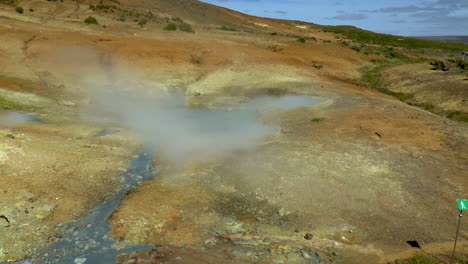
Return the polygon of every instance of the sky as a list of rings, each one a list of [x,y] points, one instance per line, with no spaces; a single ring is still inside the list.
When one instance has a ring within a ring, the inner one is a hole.
[[[408,36],[433,36],[468,35],[468,0],[329,0],[209,0],[203,1],[235,10],[252,15],[258,16],[305,21],[325,25],[352,25],[377,32]]]

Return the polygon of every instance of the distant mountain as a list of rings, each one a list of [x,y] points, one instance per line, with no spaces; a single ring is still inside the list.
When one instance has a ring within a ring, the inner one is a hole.
[[[435,41],[446,42],[461,43],[468,44],[468,36],[420,36],[416,37],[413,38],[415,38],[427,40],[433,40]]]

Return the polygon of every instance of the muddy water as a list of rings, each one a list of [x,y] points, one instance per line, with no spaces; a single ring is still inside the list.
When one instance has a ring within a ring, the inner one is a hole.
[[[134,160],[132,160],[126,172],[122,174],[122,188],[102,204],[91,210],[88,214],[77,221],[77,222],[64,227],[64,232],[63,237],[49,247],[41,256],[36,259],[18,262],[17,263],[31,264],[74,263],[98,264],[107,263],[115,263],[117,256],[121,254],[127,254],[141,250],[148,250],[156,247],[153,245],[141,245],[121,248],[117,247],[117,240],[108,237],[107,234],[111,231],[111,227],[106,219],[117,209],[121,200],[130,189],[142,182],[149,179],[155,175],[155,170],[152,165],[153,155],[152,148],[143,148]],[[250,102],[240,106],[218,109],[218,111],[239,111],[251,114],[276,109],[290,109],[298,107],[311,105],[319,103],[319,99],[309,96],[290,95],[281,97],[255,98]],[[106,132],[99,136],[107,136]]]

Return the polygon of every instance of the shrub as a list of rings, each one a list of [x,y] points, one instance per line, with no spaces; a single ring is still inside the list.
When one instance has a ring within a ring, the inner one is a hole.
[[[186,32],[193,33],[195,32],[190,24],[184,23],[183,23],[179,25],[179,30]]]
[[[357,52],[360,52],[361,51],[361,47],[359,46],[352,46],[351,49]]]
[[[147,20],[145,19],[141,19],[138,23],[138,25],[143,26],[147,23]]]
[[[306,41],[305,39],[301,37],[302,38],[298,38],[297,41],[303,43],[307,42]]]
[[[98,23],[97,19],[91,16],[87,17],[84,21],[85,23],[90,24],[98,24]]]
[[[170,23],[165,27],[162,29],[169,31],[173,31],[177,30],[177,25],[173,23]]]
[[[276,32],[273,32],[269,35],[275,36],[279,33]]]
[[[324,118],[316,117],[317,118],[312,118],[311,121],[314,122],[319,122],[324,120]]]
[[[17,13],[22,14],[23,14],[24,10],[22,7],[16,7],[16,9],[15,9]]]

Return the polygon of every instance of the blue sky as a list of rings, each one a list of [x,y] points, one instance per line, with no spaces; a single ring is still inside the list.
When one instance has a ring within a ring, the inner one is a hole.
[[[267,17],[298,20],[329,25],[352,25],[378,32],[410,36],[445,35],[468,35],[468,0],[333,0],[329,1],[325,0],[203,0],[203,1],[253,15]]]

